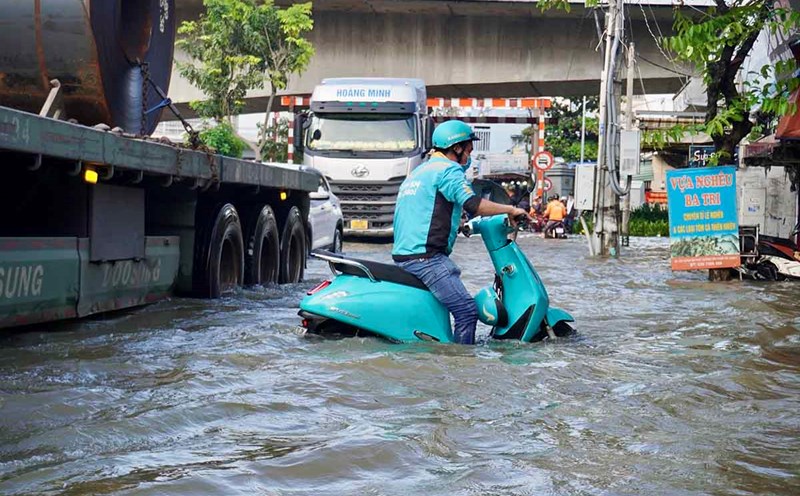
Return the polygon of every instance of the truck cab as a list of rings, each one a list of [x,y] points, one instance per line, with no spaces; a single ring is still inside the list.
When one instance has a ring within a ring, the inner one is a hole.
[[[310,111],[298,115],[295,121],[294,145],[303,152],[303,164],[321,171],[328,179],[335,194],[340,198],[344,220],[344,234],[351,236],[391,237],[393,233],[393,217],[397,194],[401,183],[414,168],[419,165],[430,148],[433,122],[427,112],[427,100],[424,82],[418,79],[369,78],[333,78],[324,80],[314,89],[310,102]]]

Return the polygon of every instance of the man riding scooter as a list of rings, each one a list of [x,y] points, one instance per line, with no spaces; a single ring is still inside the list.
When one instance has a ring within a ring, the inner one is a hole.
[[[394,247],[392,253],[395,263],[421,280],[436,298],[454,316],[454,339],[461,344],[474,344],[478,316],[476,304],[460,280],[461,270],[449,259],[460,224],[462,209],[472,215],[489,216],[507,213],[511,224],[516,225],[516,217],[528,217],[526,210],[482,199],[476,195],[464,174],[471,162],[472,142],[478,139],[470,126],[460,120],[451,120],[437,126],[433,134],[434,151],[428,161],[416,168],[400,185],[394,217]]]
[[[551,196],[543,215],[548,221],[544,228],[544,237],[556,237],[551,235],[551,231],[556,228],[557,225],[562,224],[563,226],[563,221],[566,215],[566,208],[557,195]]]

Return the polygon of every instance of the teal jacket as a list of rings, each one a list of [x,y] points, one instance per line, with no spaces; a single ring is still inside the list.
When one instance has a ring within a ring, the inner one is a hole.
[[[458,164],[437,153],[429,160],[415,169],[401,184],[396,203],[394,219],[394,245],[392,253],[394,261],[402,261],[417,258],[427,258],[439,253],[449,255],[452,251],[462,214],[462,209],[474,216],[481,200],[474,192],[465,175],[463,168]]]

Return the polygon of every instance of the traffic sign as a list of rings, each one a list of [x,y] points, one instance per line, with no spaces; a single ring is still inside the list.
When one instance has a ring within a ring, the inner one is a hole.
[[[552,181],[548,178],[544,178],[543,183],[543,190],[546,192],[550,191],[553,187]]]
[[[554,163],[554,158],[552,154],[548,151],[540,151],[534,155],[533,160],[533,164],[535,168],[542,171],[546,171],[552,167]]]

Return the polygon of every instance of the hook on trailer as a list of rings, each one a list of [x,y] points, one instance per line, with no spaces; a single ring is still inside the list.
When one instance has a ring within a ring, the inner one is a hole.
[[[205,192],[209,190],[212,186],[214,187],[214,191],[218,191],[219,189],[220,184],[218,180],[213,180],[216,178],[210,178],[206,183],[200,191]]]
[[[114,177],[115,169],[113,165],[108,165],[105,171],[101,176],[100,174],[100,179],[104,181],[107,181]]]
[[[43,155],[39,154],[35,156],[34,164],[28,166],[28,170],[31,171],[35,171],[41,168],[43,160]]]
[[[71,170],[70,170],[66,173],[70,176],[77,176],[81,173],[83,166],[83,162],[81,161],[77,161]]]
[[[144,172],[143,170],[139,170],[135,178],[131,180],[131,184],[138,184],[142,182],[144,176]]]

